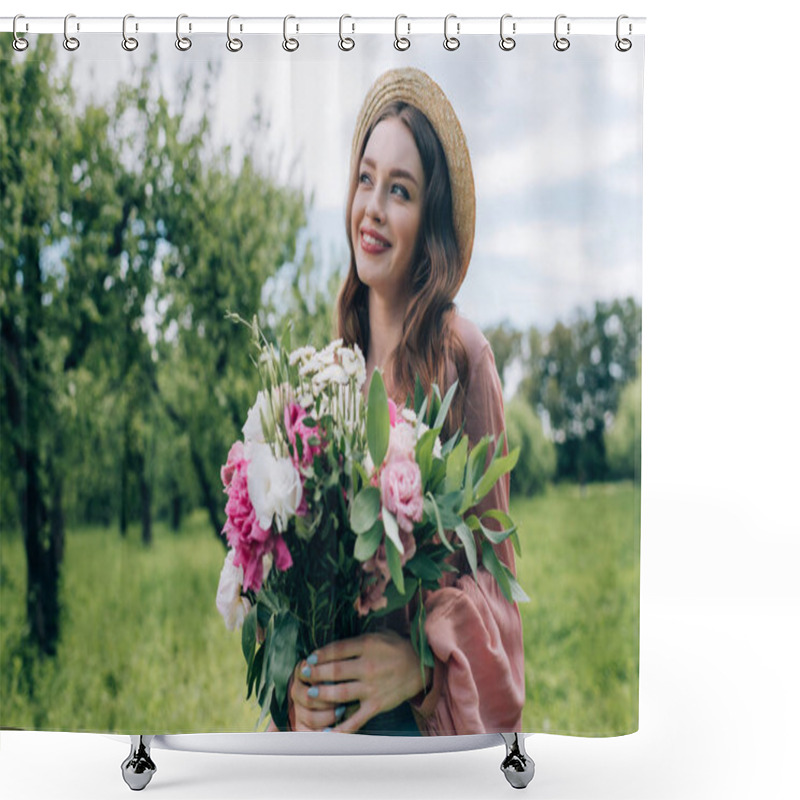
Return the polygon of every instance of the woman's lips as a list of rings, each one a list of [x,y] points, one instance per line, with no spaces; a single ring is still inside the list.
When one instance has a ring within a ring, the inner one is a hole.
[[[374,254],[382,253],[390,247],[389,242],[384,238],[375,232],[362,230],[360,236],[360,242],[362,250],[367,253]]]

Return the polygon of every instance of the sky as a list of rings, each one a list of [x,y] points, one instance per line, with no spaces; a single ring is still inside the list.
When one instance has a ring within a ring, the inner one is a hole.
[[[569,321],[578,307],[589,311],[594,301],[633,296],[641,303],[642,203],[642,90],[643,46],[621,54],[613,48],[614,36],[583,36],[565,53],[556,52],[550,36],[525,36],[512,52],[501,51],[494,35],[464,37],[458,51],[445,51],[440,36],[416,35],[409,51],[398,53],[387,35],[361,35],[352,52],[341,52],[332,36],[304,36],[296,53],[283,52],[278,36],[249,36],[238,54],[226,51],[224,35],[196,37],[190,52],[178,53],[172,34],[148,35],[135,53],[123,52],[117,35],[92,35],[76,53],[59,52],[60,63],[74,65],[79,102],[106,97],[136,62],[142,66],[158,49],[162,87],[166,95],[177,92],[180,76],[192,71],[203,77],[211,63],[219,78],[202,100],[211,116],[214,141],[231,145],[236,158],[242,154],[253,114],[259,109],[270,128],[258,136],[256,151],[282,180],[302,187],[312,199],[306,236],[311,239],[318,260],[326,271],[341,268],[346,262],[344,207],[351,139],[358,110],[371,83],[384,69],[411,64],[425,70],[441,85],[457,113],[469,144],[477,195],[477,218],[474,248],[468,275],[456,300],[461,312],[484,327],[507,319],[517,327],[549,328],[556,320]]]

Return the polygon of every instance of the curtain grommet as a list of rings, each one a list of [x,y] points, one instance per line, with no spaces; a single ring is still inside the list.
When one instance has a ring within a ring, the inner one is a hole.
[[[555,39],[553,45],[556,50],[560,52],[563,52],[569,49],[571,43],[569,39],[564,36],[560,36],[558,28],[559,26],[559,20],[568,18],[565,14],[560,14],[555,17],[554,26],[554,35]],[[567,22],[566,31],[567,37],[570,33],[570,23]]]
[[[457,36],[450,36],[448,29],[450,19],[457,19],[456,14],[447,14],[444,20],[444,40],[443,45],[445,49],[451,52],[457,50],[460,46],[460,41]],[[460,33],[460,23],[456,21],[456,34]]]
[[[395,35],[394,45],[395,49],[402,52],[408,50],[411,45],[411,41],[407,37],[410,32],[410,23],[407,23],[407,36],[403,37],[399,36],[399,21],[402,19],[407,19],[406,15],[402,14],[395,17],[394,35]]]
[[[18,20],[27,18],[23,15],[19,14],[14,17],[12,29],[13,33],[13,38],[12,47],[18,52],[24,52],[28,48],[30,44],[28,40],[19,36],[17,29]],[[27,31],[27,24],[26,29]]]
[[[139,43],[137,39],[133,37],[129,37],[127,34],[127,20],[136,18],[132,14],[128,14],[123,17],[122,32],[122,42],[121,44],[122,48],[128,52],[132,52],[138,48]]]
[[[188,18],[188,14],[179,14],[176,19],[176,40],[175,45],[178,50],[182,52],[188,51],[192,46],[192,41],[189,37],[181,35],[180,28],[180,23],[182,19]],[[191,33],[191,23],[188,27]]]
[[[513,50],[516,45],[516,40],[511,36],[507,36],[504,29],[505,21],[512,18],[512,14],[503,14],[500,20],[500,38],[499,47],[506,52]],[[512,21],[512,33],[516,33],[516,23]]]

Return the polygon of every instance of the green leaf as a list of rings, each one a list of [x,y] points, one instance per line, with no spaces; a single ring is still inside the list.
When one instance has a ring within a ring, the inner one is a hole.
[[[472,514],[465,520],[472,531],[480,531],[484,537],[495,545],[500,544],[506,540],[514,530],[508,530],[496,531],[483,525],[476,515]]]
[[[371,380],[368,397],[367,420],[367,438],[370,455],[376,468],[380,467],[387,452],[390,433],[390,421],[387,395],[380,370],[374,369]]]
[[[421,580],[437,582],[441,578],[442,572],[441,568],[436,563],[436,562],[423,552],[418,551],[413,558],[406,565],[409,571],[414,575]]]
[[[354,556],[358,561],[363,563],[372,557],[379,547],[384,535],[384,528],[380,521],[376,521],[371,530],[357,536],[354,548]]]
[[[454,552],[454,549],[446,536],[441,517],[439,506],[433,494],[429,492],[424,499],[424,510],[429,518],[434,517],[439,537],[442,543],[450,552]]]
[[[258,649],[252,662],[249,666],[247,676],[247,692],[246,699],[250,698],[253,692],[254,686],[256,689],[256,694],[258,694],[257,687],[255,687],[256,681],[260,676],[263,667],[265,655],[265,646],[262,644]]]
[[[254,656],[257,638],[257,607],[251,609],[246,616],[242,628],[242,649],[248,668],[251,666]]]
[[[469,508],[474,505],[474,488],[484,471],[486,456],[491,437],[487,436],[480,440],[478,444],[470,451],[467,464],[467,473],[465,479],[463,501],[458,513],[462,514]]]
[[[298,659],[297,649],[298,623],[294,616],[289,612],[284,612],[276,618],[274,634],[271,639],[269,656],[271,676],[275,684],[275,698],[279,704],[284,704],[287,694],[288,683]]]
[[[468,452],[468,441],[465,436],[458,443],[450,454],[447,460],[445,487],[445,492],[453,492],[463,489],[464,483],[464,476]]]
[[[350,511],[350,522],[352,530],[357,534],[362,534],[371,530],[379,518],[381,497],[378,487],[367,486],[354,498]]]
[[[403,593],[405,589],[403,571],[401,560],[401,554],[392,541],[386,541],[386,549],[387,561],[392,580],[397,587],[399,592]]]
[[[463,520],[454,529],[456,534],[463,544],[469,564],[472,570],[473,574],[477,575],[478,568],[477,559],[477,551],[475,539],[473,533]]]
[[[482,548],[483,562],[485,567],[495,578],[505,598],[510,602],[529,602],[529,598],[520,585],[509,568],[499,560],[490,542],[482,542]]]
[[[511,471],[516,464],[519,456],[519,446],[506,456],[497,459],[497,449],[493,459],[485,474],[483,475],[475,488],[474,498],[474,502],[477,503],[486,496],[501,476]],[[504,437],[502,436],[498,445],[498,450]]]
[[[493,509],[485,512],[482,516],[498,521],[503,527],[503,531],[511,537],[514,548],[518,556],[521,556],[521,546],[516,525],[508,514],[498,509]]]
[[[443,426],[454,395],[458,386],[458,381],[455,381],[449,389],[438,411],[435,422],[431,427],[440,431]]]
[[[418,441],[415,449],[416,459],[420,469],[422,485],[425,486],[429,478],[433,460],[433,448],[438,434],[435,429],[430,429],[423,434]]]
[[[404,551],[404,547],[399,535],[399,529],[397,521],[393,514],[384,508],[382,512],[382,516],[383,526],[387,537],[396,547],[401,556]]]
[[[417,374],[415,378],[414,401],[414,408],[418,419],[422,419],[423,409],[423,404],[426,400],[425,394],[419,374]]]

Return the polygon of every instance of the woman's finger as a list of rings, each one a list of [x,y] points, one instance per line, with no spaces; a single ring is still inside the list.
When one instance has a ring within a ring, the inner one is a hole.
[[[348,733],[354,733],[359,730],[371,719],[377,715],[377,708],[368,701],[360,704],[356,712],[351,716],[333,728],[333,732]]]
[[[309,703],[322,703],[337,706],[343,705],[360,699],[365,696],[365,685],[358,680],[338,683],[326,684],[316,684],[308,689]]]
[[[312,685],[323,683],[329,683],[359,680],[363,678],[364,663],[362,658],[351,658],[343,660],[330,661],[313,666],[307,665],[301,668],[301,680]]]
[[[362,636],[335,641],[315,651],[308,657],[307,662],[312,666],[329,662],[347,659],[354,658],[362,654],[367,636],[362,634]]]
[[[333,728],[337,720],[336,712],[333,708],[323,711],[311,710],[297,706],[295,710],[295,714],[296,730],[322,731],[327,728]]]

